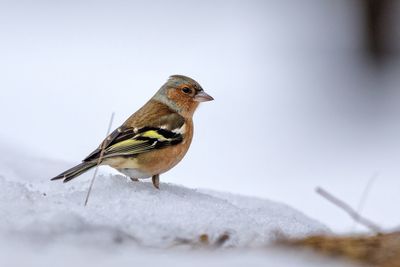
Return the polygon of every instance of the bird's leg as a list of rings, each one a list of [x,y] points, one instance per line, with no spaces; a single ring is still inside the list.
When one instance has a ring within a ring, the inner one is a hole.
[[[152,177],[152,182],[154,187],[158,189],[159,189],[160,175],[158,174],[154,175]]]
[[[139,179],[138,178],[130,177],[131,180],[135,182],[139,182]]]

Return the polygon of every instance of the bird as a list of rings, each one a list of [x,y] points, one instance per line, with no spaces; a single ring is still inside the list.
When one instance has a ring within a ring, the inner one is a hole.
[[[184,157],[192,142],[194,126],[193,121],[193,115],[200,103],[214,100],[214,98],[205,92],[198,82],[191,78],[183,75],[172,75],[167,80],[150,100],[133,114],[119,127],[109,134],[93,152],[83,159],[81,163],[65,171],[50,180],[62,180],[68,182],[98,165],[107,165],[127,176],[133,181],[138,181],[142,179],[152,178],[152,185],[159,190],[160,180],[160,175],[168,171],[178,164]]]

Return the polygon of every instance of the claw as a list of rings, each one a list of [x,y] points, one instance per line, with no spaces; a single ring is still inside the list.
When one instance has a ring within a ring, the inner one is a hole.
[[[158,189],[159,189],[160,177],[160,176],[161,175],[157,174],[153,176],[152,177],[152,182],[154,187]]]

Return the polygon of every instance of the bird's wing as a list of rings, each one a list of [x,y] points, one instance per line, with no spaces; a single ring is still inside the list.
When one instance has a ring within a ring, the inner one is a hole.
[[[104,140],[100,146],[82,161],[87,162],[95,160],[99,158],[102,150],[104,149],[102,157],[103,158],[122,156],[132,156],[173,145],[179,144],[183,139],[185,120],[180,115],[174,114],[170,114],[161,117],[154,121],[149,123],[149,126],[143,126],[139,128],[123,125],[114,131]]]

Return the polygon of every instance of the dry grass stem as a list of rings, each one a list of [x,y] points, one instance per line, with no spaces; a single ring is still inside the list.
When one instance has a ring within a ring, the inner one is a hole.
[[[107,142],[103,142],[101,149],[100,155],[98,159],[96,167],[89,187],[88,190],[85,201],[84,206],[88,206],[87,205],[89,198],[94,182],[97,175],[99,164],[101,163],[103,156],[106,143]],[[106,139],[110,133],[112,125],[114,118],[115,113],[113,112],[110,119],[106,135]]]
[[[354,220],[360,224],[364,225],[366,227],[376,233],[381,233],[381,229],[378,225],[367,219],[363,217],[352,208],[346,203],[339,199],[334,196],[325,190],[319,187],[316,190],[317,193],[329,201],[342,209],[350,215]]]

